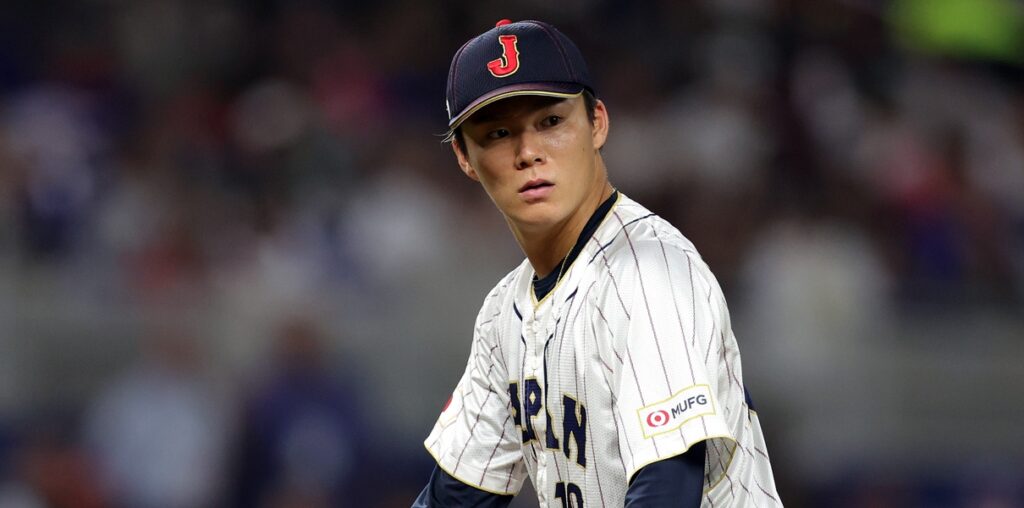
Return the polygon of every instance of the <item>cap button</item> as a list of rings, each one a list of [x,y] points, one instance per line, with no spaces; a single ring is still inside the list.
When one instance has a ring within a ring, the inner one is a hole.
[[[512,23],[510,19],[502,19],[496,23],[495,27],[498,27],[510,24]]]

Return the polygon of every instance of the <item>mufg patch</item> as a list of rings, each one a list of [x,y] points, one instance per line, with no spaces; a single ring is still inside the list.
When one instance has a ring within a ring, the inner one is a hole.
[[[656,435],[676,430],[688,421],[701,416],[715,415],[716,412],[709,385],[701,384],[688,387],[676,393],[667,399],[646,406],[637,410],[642,430],[645,438],[650,438]]]

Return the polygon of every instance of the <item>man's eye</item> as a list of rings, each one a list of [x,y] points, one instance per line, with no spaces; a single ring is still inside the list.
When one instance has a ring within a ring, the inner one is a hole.
[[[507,129],[497,129],[489,132],[486,136],[490,139],[497,139],[505,137],[510,133]]]
[[[549,126],[553,126],[558,124],[561,122],[562,118],[556,115],[553,115],[546,118],[543,122],[544,125]]]

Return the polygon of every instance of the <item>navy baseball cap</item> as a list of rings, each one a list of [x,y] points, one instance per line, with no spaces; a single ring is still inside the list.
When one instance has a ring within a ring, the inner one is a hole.
[[[504,98],[522,95],[536,95],[571,98],[585,90],[594,91],[586,64],[579,50],[571,40],[548,23],[530,20],[515,22],[500,20],[495,27],[465,43],[455,54],[451,62],[446,91],[446,104],[449,120],[449,132],[454,131],[464,120],[483,107]]]

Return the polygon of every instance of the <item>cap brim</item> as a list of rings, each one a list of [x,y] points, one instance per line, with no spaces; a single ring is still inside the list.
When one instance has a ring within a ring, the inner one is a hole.
[[[583,85],[572,83],[522,83],[500,88],[482,96],[471,103],[449,121],[449,132],[453,131],[464,121],[480,109],[499,100],[515,96],[531,95],[564,98],[572,98],[582,93],[586,89]]]

